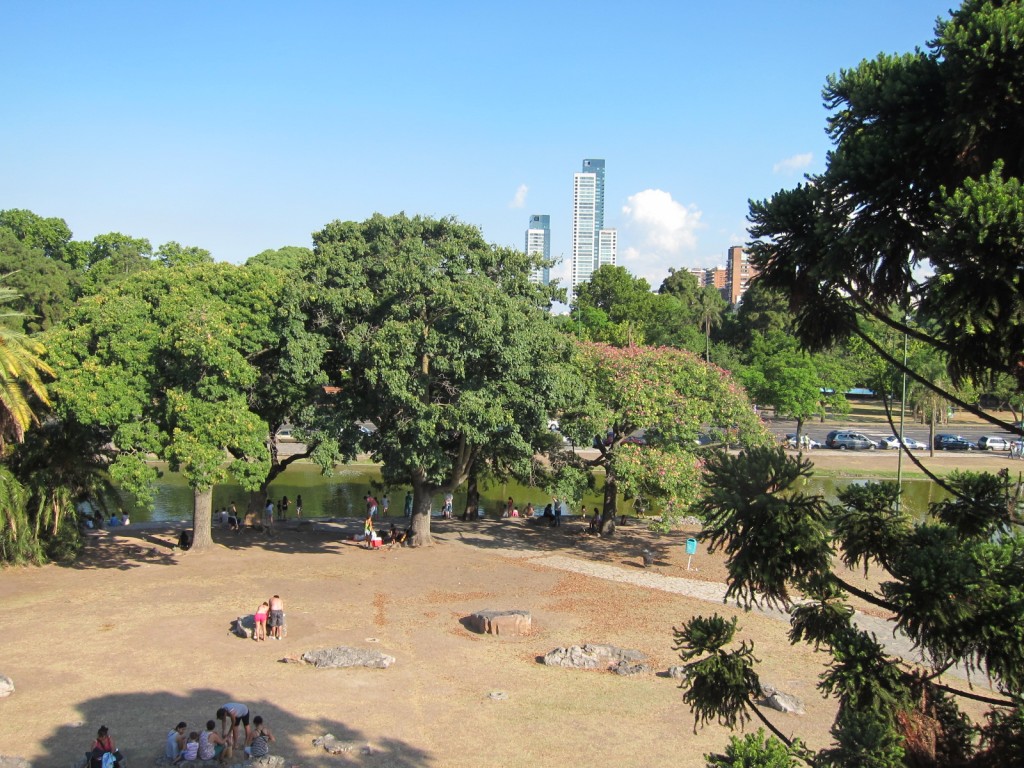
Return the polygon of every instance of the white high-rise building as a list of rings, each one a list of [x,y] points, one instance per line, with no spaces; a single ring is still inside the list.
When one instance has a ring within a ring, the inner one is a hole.
[[[529,227],[526,232],[525,252],[529,255],[538,254],[543,256],[546,260],[550,259],[550,215],[530,215]],[[548,267],[532,269],[530,277],[531,281],[548,285],[550,281],[550,271]]]
[[[614,228],[604,228],[605,161],[601,159],[584,159],[581,172],[574,174],[574,199],[573,208],[571,289],[588,280],[599,266],[616,263],[617,247],[617,233]]]

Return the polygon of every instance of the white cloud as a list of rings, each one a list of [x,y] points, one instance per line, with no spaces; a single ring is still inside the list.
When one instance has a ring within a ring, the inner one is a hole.
[[[808,152],[791,156],[773,165],[773,173],[793,174],[810,166],[813,160],[813,153]]]
[[[528,191],[528,186],[525,184],[520,184],[518,187],[512,200],[509,204],[509,208],[517,209],[524,208]]]
[[[632,239],[636,240],[645,250],[652,250],[662,255],[676,255],[683,251],[695,248],[697,243],[696,231],[704,226],[701,221],[702,212],[694,206],[686,206],[674,200],[670,193],[656,189],[647,189],[630,196],[621,211],[626,218],[626,227],[635,235]]]

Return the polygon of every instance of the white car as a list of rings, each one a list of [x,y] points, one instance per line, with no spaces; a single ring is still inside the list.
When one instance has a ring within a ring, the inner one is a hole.
[[[886,449],[898,449],[900,444],[898,436],[892,435],[879,440],[879,447]],[[927,448],[926,444],[908,436],[904,436],[903,442],[906,447],[911,450],[923,450]]]
[[[1011,441],[1000,436],[982,436],[977,443],[979,449],[993,451],[997,450],[1002,451],[1010,451]]]

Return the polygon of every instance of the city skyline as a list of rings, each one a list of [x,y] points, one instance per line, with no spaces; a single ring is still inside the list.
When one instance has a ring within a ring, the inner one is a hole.
[[[55,1],[11,6],[5,17],[8,35],[0,57],[8,82],[0,139],[7,150],[0,180],[0,208],[23,208],[65,219],[78,240],[113,231],[150,239],[154,247],[172,240],[209,249],[216,259],[239,263],[267,248],[311,245],[311,234],[335,219],[362,221],[376,212],[450,216],[480,227],[487,242],[523,247],[523,219],[533,210],[551,216],[550,253],[563,262],[550,276],[569,286],[572,203],[566,181],[582,158],[606,158],[611,170],[605,190],[605,227],[617,229],[617,263],[657,287],[670,269],[725,263],[729,247],[746,243],[747,200],[768,197],[823,169],[828,143],[820,92],[828,76],[881,53],[903,53],[926,44],[950,4],[934,0],[838,3],[795,0],[781,8],[741,2],[742,8],[651,2],[628,10],[596,1],[593,17],[617,15],[607,41],[612,55],[580,60],[571,42],[578,37],[579,14],[569,7],[531,2],[513,8],[464,3],[351,5],[313,0],[285,8],[266,1],[163,5],[113,1],[98,5]],[[529,119],[517,116],[508,95],[526,88],[533,104]]]

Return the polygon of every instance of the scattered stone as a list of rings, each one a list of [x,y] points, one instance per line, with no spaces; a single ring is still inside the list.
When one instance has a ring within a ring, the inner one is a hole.
[[[249,768],[253,766],[258,766],[261,768],[284,768],[286,761],[282,756],[276,755],[267,755],[260,757],[252,758],[248,760],[243,764],[243,768]]]
[[[4,675],[0,675],[0,698],[2,698],[11,695],[15,690],[15,686],[12,679]]]
[[[529,635],[532,630],[532,617],[529,611],[517,609],[511,610],[487,610],[477,611],[467,618],[467,626],[472,630],[482,634],[517,636]]]
[[[668,673],[669,677],[673,678],[678,680],[685,679],[686,675],[686,668],[683,666],[673,666],[668,669]]]
[[[328,733],[321,737],[313,739],[313,746],[318,747],[323,747],[325,751],[331,754],[339,754],[351,752],[361,745],[355,741],[341,741],[337,739],[332,734]]]
[[[611,670],[616,674],[622,676],[634,676],[650,674],[652,670],[651,666],[645,663],[633,663],[625,661],[619,661]]]
[[[637,650],[623,649],[610,645],[586,644],[582,646],[562,647],[554,649],[544,656],[544,664],[554,666],[578,669],[599,669],[608,670],[617,666],[620,662],[635,663],[646,661],[646,655]]]
[[[641,555],[643,560],[644,567],[649,567],[654,564],[655,556],[653,552],[646,548],[641,551]]]
[[[230,632],[244,639],[252,639],[255,628],[255,618],[251,615],[237,617],[232,623]]]
[[[488,698],[492,700],[499,701],[509,700],[509,694],[504,691],[493,691],[488,694]]]
[[[801,700],[797,697],[780,691],[770,684],[761,684],[761,698],[758,703],[781,712],[801,715],[805,714],[805,709]]]
[[[386,669],[395,662],[395,658],[375,650],[361,649],[343,646],[333,648],[308,651],[302,654],[301,660],[318,668],[333,668],[364,667]]]
[[[32,768],[31,763],[22,757],[0,755],[0,768]]]

